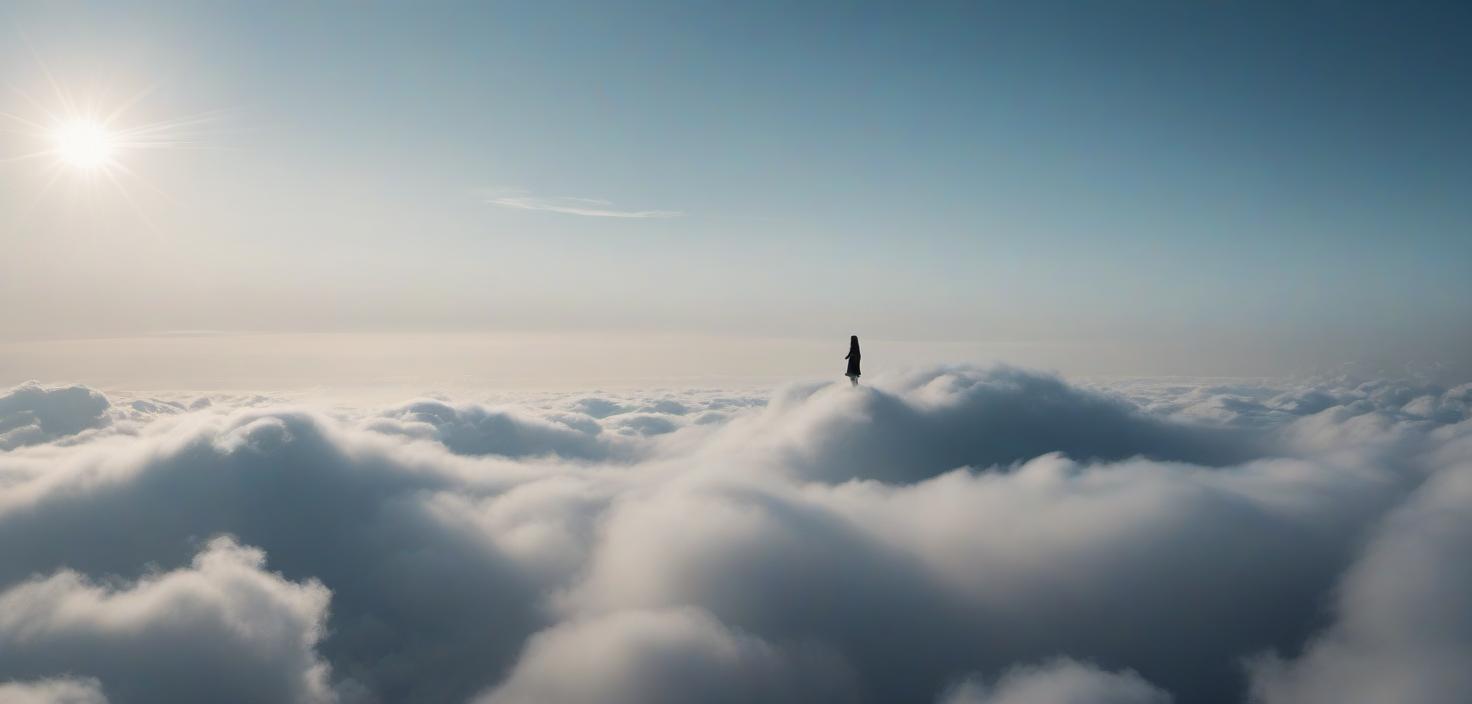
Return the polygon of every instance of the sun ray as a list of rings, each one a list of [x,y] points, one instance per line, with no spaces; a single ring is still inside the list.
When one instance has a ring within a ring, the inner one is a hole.
[[[46,150],[0,159],[0,163],[16,163],[25,161],[34,160],[50,156],[54,156],[54,150]]]
[[[103,175],[110,181],[120,195],[147,228],[151,232],[158,233],[158,229],[151,219],[124,185],[118,181],[116,174],[112,171],[102,171]]]
[[[114,169],[108,173],[109,177],[119,174],[126,176],[134,181],[140,186],[156,194],[165,198],[169,198],[169,194],[164,190],[155,185],[132,169],[122,164],[116,164]]]
[[[102,119],[103,124],[110,125],[130,109],[136,105],[144,98],[152,93],[156,89],[151,86],[134,94],[134,96],[122,102],[106,115]]]
[[[49,127],[41,123],[29,120],[19,115],[7,112],[0,112],[0,117],[18,122],[29,127],[33,130],[45,130]]]
[[[76,114],[80,112],[73,103],[70,95],[63,87],[41,57],[32,49],[32,55],[37,64],[53,91],[64,112],[70,114]]]

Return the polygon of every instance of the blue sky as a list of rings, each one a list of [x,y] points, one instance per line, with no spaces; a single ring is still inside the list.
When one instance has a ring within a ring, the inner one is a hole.
[[[0,217],[7,241],[0,295],[23,304],[0,313],[8,339],[145,334],[182,330],[361,333],[648,332],[843,340],[850,333],[888,341],[1067,344],[1080,359],[1103,343],[1137,348],[1130,372],[1258,373],[1353,363],[1465,365],[1472,352],[1472,206],[1472,49],[1469,12],[1454,5],[1326,3],[1010,3],[880,4],[812,3],[139,4],[15,3],[0,11],[0,76],[15,89],[44,98],[41,64],[73,95],[148,93],[127,115],[142,120],[212,113],[192,149],[119,156],[146,186],[129,182],[132,206],[111,189],[69,184],[42,193],[28,163],[0,164]],[[29,109],[11,93],[0,113]]]

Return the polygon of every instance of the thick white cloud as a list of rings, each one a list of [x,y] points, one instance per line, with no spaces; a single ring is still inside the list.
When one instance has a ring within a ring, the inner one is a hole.
[[[367,427],[380,432],[436,440],[452,451],[460,454],[516,457],[550,455],[581,459],[602,458],[619,453],[620,448],[599,436],[601,429],[596,423],[580,423],[562,416],[552,420],[512,409],[489,408],[478,404],[453,404],[432,400],[422,400],[386,412]]]
[[[0,450],[52,441],[104,425],[108,422],[107,411],[110,403],[102,394],[82,386],[48,387],[31,382],[11,389],[0,395]]]
[[[99,681],[92,679],[59,678],[27,682],[0,682],[0,704],[107,704],[108,700],[101,690]]]
[[[1458,437],[1442,453],[1452,464],[1441,468],[1384,521],[1339,588],[1334,626],[1312,642],[1303,656],[1288,662],[1270,656],[1256,662],[1255,696],[1264,704],[1304,704],[1394,701],[1403,704],[1429,704],[1472,698],[1472,565],[1466,558],[1472,551],[1472,420],[1443,430]]]
[[[529,704],[546,701],[567,704],[657,704],[663,702],[780,702],[845,701],[857,696],[851,676],[840,659],[818,647],[798,644],[782,648],[747,634],[733,632],[699,610],[688,608],[654,611],[625,611],[590,620],[565,622],[534,637],[508,681],[480,700],[480,704]]]
[[[867,687],[890,701],[914,700],[960,668],[995,668],[1064,652],[1157,671],[1164,686],[1232,688],[1239,677],[1235,656],[1262,647],[1292,643],[1312,626],[1312,603],[1328,588],[1352,548],[1355,531],[1401,490],[1390,475],[1362,468],[1327,468],[1292,460],[1262,461],[1238,468],[1214,469],[1136,461],[1112,465],[1084,465],[1047,455],[1008,473],[955,472],[908,486],[854,483],[837,487],[754,484],[732,478],[671,484],[621,500],[606,519],[587,577],[559,603],[574,615],[698,604],[731,625],[765,635],[795,639],[820,633],[864,673]],[[895,642],[926,642],[927,648],[894,649]]]
[[[1015,668],[1009,671],[993,686],[988,686],[978,678],[969,679],[955,687],[941,700],[940,704],[1170,704],[1172,696],[1153,686],[1132,671],[1107,672],[1091,666],[1065,659],[1061,659],[1042,666]]]
[[[100,679],[118,702],[154,700],[320,702],[330,700],[329,667],[317,658],[314,648],[324,629],[329,591],[316,581],[298,585],[264,570],[265,554],[222,537],[210,541],[187,568],[145,576],[125,586],[101,585],[71,570],[19,583],[0,593],[0,678],[26,678],[79,672]]]
[[[1229,428],[1185,423],[1144,413],[1124,399],[1072,386],[1055,377],[1000,367],[989,371],[962,369],[919,372],[899,377],[883,387],[862,386],[855,389],[830,384],[790,388],[777,396],[762,415],[749,421],[753,428],[738,427],[742,441],[768,446],[775,453],[772,461],[808,479],[837,482],[860,478],[909,483],[964,466],[983,468],[1020,461],[1055,451],[1077,458],[1111,460],[1137,456],[1221,466],[1261,455],[1256,437]]]
[[[1371,382],[1193,384],[1142,381],[1086,387],[1015,369],[945,369],[848,384],[791,386],[766,399],[711,391],[528,395],[491,401],[427,400],[384,409],[300,404],[253,396],[157,399],[123,396],[0,453],[0,625],[0,680],[35,683],[86,676],[114,703],[197,701],[200,682],[243,682],[237,701],[646,701],[771,700],[905,702],[960,696],[1005,703],[1079,695],[1097,701],[1281,702],[1341,697],[1352,676],[1376,671],[1380,697],[1417,702],[1458,698],[1472,688],[1451,665],[1472,649],[1472,627],[1434,614],[1466,611],[1470,580],[1454,556],[1467,550],[1472,519],[1465,513],[1469,388]],[[32,403],[24,427],[43,428]]]

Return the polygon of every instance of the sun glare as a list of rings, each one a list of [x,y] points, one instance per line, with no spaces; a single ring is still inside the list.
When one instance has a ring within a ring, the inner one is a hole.
[[[102,124],[83,120],[79,120],[66,123],[56,128],[52,134],[56,155],[67,165],[81,169],[95,169],[106,165],[112,157],[115,150],[114,138]]]
[[[0,168],[22,163],[35,164],[36,174],[34,200],[39,202],[58,184],[66,185],[68,193],[83,195],[88,203],[98,202],[93,197],[109,187],[147,221],[135,193],[142,191],[163,192],[139,173],[141,152],[206,148],[207,127],[213,124],[219,112],[159,121],[139,121],[137,111],[150,89],[114,99],[114,90],[95,86],[90,94],[78,94],[66,88],[38,58],[38,71],[48,92],[36,96],[10,84],[8,94],[0,89],[0,108],[9,102],[20,109],[0,109]]]

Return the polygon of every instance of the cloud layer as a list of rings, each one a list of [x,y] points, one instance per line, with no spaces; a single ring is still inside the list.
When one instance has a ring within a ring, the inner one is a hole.
[[[699,391],[420,400],[380,409],[277,402],[268,397],[146,398],[30,383],[0,395],[0,701],[29,702],[559,702],[802,701],[1060,703],[1448,701],[1471,697],[1472,573],[1459,558],[1472,548],[1472,389],[1392,381],[1208,384],[1140,380],[1088,386],[1022,370],[949,368],[893,376],[870,386],[800,384],[765,396]]]

